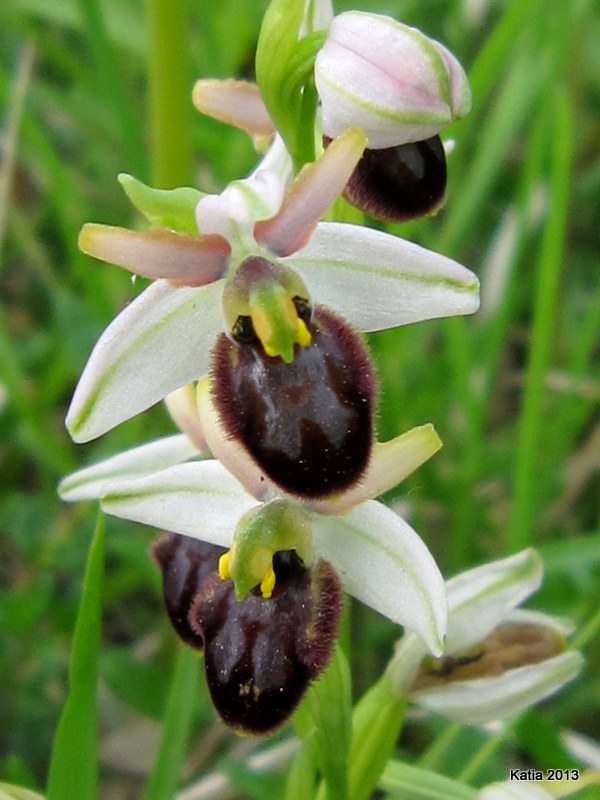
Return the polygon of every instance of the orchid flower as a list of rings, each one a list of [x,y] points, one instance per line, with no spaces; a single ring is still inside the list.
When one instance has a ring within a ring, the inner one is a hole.
[[[447,581],[446,588],[449,611],[446,648],[442,660],[426,659],[422,644],[412,633],[400,641],[395,655],[388,667],[386,677],[400,691],[408,694],[412,701],[426,710],[440,714],[460,723],[478,725],[512,716],[551,695],[567,682],[574,679],[582,668],[582,657],[578,652],[566,649],[565,635],[570,629],[548,615],[516,608],[542,583],[542,564],[536,551],[529,549],[495,562],[469,570]]]
[[[156,280],[120,313],[100,337],[81,376],[67,416],[67,425],[75,441],[86,442],[147,408],[179,388],[199,378],[208,372],[210,351],[220,331],[229,331],[236,315],[246,313],[261,320],[264,341],[275,332],[274,350],[288,360],[303,333],[297,311],[290,303],[290,292],[316,297],[320,303],[339,310],[351,325],[363,331],[375,331],[431,318],[472,313],[478,308],[478,280],[469,270],[450,259],[383,232],[349,224],[318,221],[342,189],[364,148],[364,135],[354,128],[340,136],[315,163],[307,165],[286,189],[291,165],[278,138],[250,178],[231,183],[221,195],[201,195],[193,190],[174,190],[175,194],[143,189],[131,179],[124,181],[130,195],[152,221],[168,219],[170,227],[141,232],[94,224],[83,226],[79,246],[88,254]],[[274,265],[283,278],[265,281],[267,300],[236,296],[229,307],[223,308],[224,290],[232,285],[240,266],[254,256]],[[200,234],[184,233],[193,206]],[[183,220],[179,232],[172,228],[179,219]]]
[[[331,139],[350,126],[359,125],[367,136],[369,149],[382,149],[428,139],[438,134],[454,120],[467,115],[471,106],[471,94],[465,73],[457,59],[441,44],[415,29],[384,15],[358,11],[349,11],[336,16],[329,27],[326,41],[317,54],[315,64],[315,81],[322,108],[323,133]]]
[[[371,499],[394,485],[439,449],[440,442],[431,425],[421,426],[387,443],[376,444],[367,471],[358,485],[331,498],[306,501],[284,493],[259,471],[239,443],[224,436],[205,379],[200,383],[198,408],[193,410],[187,388],[168,399],[173,419],[183,420],[189,434],[195,426],[194,441],[206,440],[221,459],[188,460],[194,447],[186,436],[174,436],[135,448],[65,478],[58,489],[64,500],[99,499],[104,512],[173,532],[155,544],[153,554],[163,574],[163,594],[172,625],[185,643],[204,650],[207,682],[215,705],[225,722],[238,730],[254,734],[265,734],[285,721],[309,685],[329,662],[338,626],[342,587],[386,616],[416,632],[431,653],[441,654],[446,621],[446,607],[442,578],[430,552],[412,528],[385,505]],[[236,477],[223,464],[231,464]]]
[[[431,425],[420,426],[386,443],[376,444],[368,469],[358,485],[332,498],[306,501],[282,493],[261,472],[235,441],[223,436],[204,381],[200,391],[200,415],[197,421],[220,459],[187,460],[193,447],[181,434],[143,445],[67,476],[58,487],[62,498],[68,502],[99,498],[104,512],[233,550],[228,564],[243,592],[269,578],[272,555],[279,550],[296,548],[307,564],[320,557],[330,562],[348,592],[395,622],[415,631],[430,652],[440,655],[443,645],[446,610],[443,581],[431,554],[413,529],[393,511],[373,499],[397,484],[438,450],[441,443]],[[250,547],[244,532],[255,514],[282,506],[289,510],[293,524],[266,542],[251,536]],[[264,550],[260,563],[248,556],[250,548]],[[240,525],[240,518],[249,517]]]

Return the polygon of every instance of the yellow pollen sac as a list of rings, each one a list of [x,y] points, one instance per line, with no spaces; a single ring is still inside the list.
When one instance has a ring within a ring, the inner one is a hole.
[[[267,599],[271,597],[276,581],[276,577],[272,565],[271,565],[261,580],[260,587],[263,598]]]
[[[286,363],[291,363],[294,357],[294,344],[305,346],[311,343],[311,336],[306,325],[303,320],[299,318],[297,309],[292,299],[280,286],[273,288],[268,287],[256,292],[250,303],[250,315],[254,331],[261,343],[265,353],[270,357],[280,356]]]
[[[298,318],[297,321],[297,326],[295,338],[295,342],[302,346],[306,346],[310,345],[312,338],[311,334],[307,327],[305,323],[302,319]]]
[[[219,558],[218,567],[218,571],[219,577],[223,580],[227,580],[230,576],[230,572],[231,550],[230,549]]]

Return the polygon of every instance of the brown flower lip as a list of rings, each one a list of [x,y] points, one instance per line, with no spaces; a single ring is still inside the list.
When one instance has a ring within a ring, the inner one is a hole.
[[[307,307],[299,306],[299,313],[305,315],[307,327],[311,334],[311,343],[307,346],[296,345],[293,363],[285,364],[280,358],[267,356],[248,328],[248,323],[236,326],[237,342],[223,334],[219,337],[212,356],[212,398],[226,433],[242,445],[271,480],[286,491],[307,498],[325,497],[348,489],[360,479],[368,464],[373,443],[373,409],[376,393],[376,381],[368,352],[361,339],[344,320],[325,307],[317,306],[310,318]]]
[[[444,200],[447,178],[445,151],[438,135],[429,139],[381,149],[366,149],[357,165],[342,194],[352,205],[375,219],[391,223],[400,223],[436,212]],[[324,136],[324,146],[328,145],[330,140]]]
[[[294,551],[279,551],[273,558],[276,582],[272,597],[266,600],[256,588],[241,601],[236,601],[232,580],[220,580],[216,571],[219,556],[224,552],[222,548],[176,534],[166,534],[153,545],[153,556],[162,572],[165,604],[174,629],[186,644],[203,651],[207,682],[215,707],[225,723],[239,732],[260,735],[276,729],[288,719],[312,681],[320,674],[330,659],[339,623],[342,601],[341,585],[332,567],[323,559],[308,569]]]

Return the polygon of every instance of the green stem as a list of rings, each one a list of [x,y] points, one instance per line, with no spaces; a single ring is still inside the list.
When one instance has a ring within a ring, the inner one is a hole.
[[[148,64],[151,166],[153,183],[160,188],[172,188],[191,183],[193,170],[191,84],[189,67],[187,0],[145,0],[149,34]],[[185,755],[195,707],[194,699],[198,688],[198,657],[190,648],[181,647],[178,653],[164,720],[162,737],[157,760],[143,795],[144,800],[161,800],[172,796],[176,788]]]
[[[544,229],[537,269],[537,284],[535,290],[531,343],[517,446],[511,519],[507,540],[508,550],[515,551],[524,548],[530,543],[536,492],[536,457],[543,440],[545,378],[550,362],[551,347],[554,337],[560,273],[568,216],[568,190],[573,141],[571,113],[563,92],[558,90],[552,110],[552,119],[554,131],[548,214]]]
[[[188,39],[188,17],[186,0],[146,0],[146,10],[149,32],[149,50],[148,54],[150,135],[152,180],[159,188],[171,188],[191,183],[193,170],[191,80],[188,50],[186,46]]]

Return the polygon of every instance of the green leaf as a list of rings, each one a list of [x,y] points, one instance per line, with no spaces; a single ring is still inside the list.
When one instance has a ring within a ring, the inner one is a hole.
[[[406,700],[395,690],[388,678],[384,676],[368,690],[355,707],[353,718],[353,732],[350,763],[350,800],[367,800],[376,786],[384,768],[393,753],[402,726],[406,704]]]
[[[458,781],[436,774],[428,770],[409,765],[396,761],[390,761],[387,766],[379,783],[379,787],[390,793],[391,797],[405,798],[409,797],[413,800],[475,800],[478,791]]]
[[[316,682],[311,686],[307,695],[308,704],[315,726],[314,734],[320,768],[325,780],[327,800],[346,800],[348,796],[348,758],[352,727],[351,698],[351,679],[347,661],[340,647],[336,646],[332,660],[327,668]]]
[[[195,210],[198,202],[205,194],[193,187],[180,187],[172,189],[158,189],[150,187],[128,174],[122,173],[117,177],[129,200],[147,219],[151,224],[171,229],[178,232],[193,234],[199,234],[195,216]]]
[[[296,754],[288,771],[285,793],[283,800],[297,800],[297,798],[310,798],[314,796],[318,762],[317,741],[314,730],[304,737],[300,748]]]
[[[50,767],[48,789],[48,800],[95,800],[97,793],[98,766],[97,759],[96,689],[98,669],[98,656],[100,647],[102,602],[101,591],[104,572],[104,515],[99,515],[89,554],[74,634],[69,670],[69,694],[59,722],[54,742]]]

